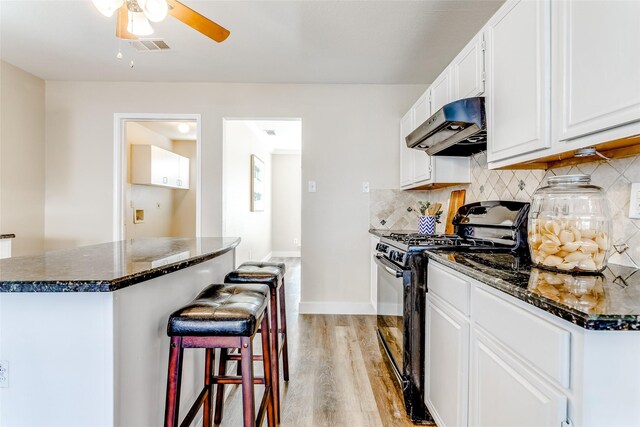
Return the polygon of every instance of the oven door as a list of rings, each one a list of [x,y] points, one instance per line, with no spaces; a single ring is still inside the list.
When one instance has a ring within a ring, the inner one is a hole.
[[[404,296],[403,276],[406,271],[377,253],[374,259],[377,265],[377,329],[378,335],[390,359],[398,379],[402,382],[403,376],[403,335],[404,331],[403,318]]]

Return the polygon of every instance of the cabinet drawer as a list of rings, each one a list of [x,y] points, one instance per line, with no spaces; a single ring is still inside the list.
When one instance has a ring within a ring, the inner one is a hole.
[[[564,387],[569,387],[570,336],[570,332],[524,310],[478,287],[474,287],[472,294],[473,318],[476,323],[502,343],[509,349],[557,382]]]
[[[431,262],[428,266],[428,292],[435,294],[468,317],[469,314],[469,293],[470,283],[462,278],[447,271],[442,267],[435,263]]]

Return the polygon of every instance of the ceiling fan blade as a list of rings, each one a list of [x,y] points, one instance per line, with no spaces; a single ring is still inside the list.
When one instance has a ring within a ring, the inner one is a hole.
[[[172,16],[206,36],[217,42],[222,42],[229,36],[230,32],[226,29],[176,0],[166,0],[170,7],[169,12]]]
[[[116,37],[123,39],[132,39],[134,40],[138,38],[137,36],[127,31],[128,17],[128,10],[126,2],[118,9],[117,16],[116,33]]]

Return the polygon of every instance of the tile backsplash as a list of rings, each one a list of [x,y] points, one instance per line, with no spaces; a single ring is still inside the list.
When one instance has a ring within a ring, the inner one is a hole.
[[[582,173],[591,175],[593,184],[600,186],[605,190],[612,210],[614,245],[625,244],[630,248],[621,255],[614,253],[609,262],[620,264],[640,266],[640,220],[628,218],[631,182],[640,182],[640,156],[636,156],[606,161],[599,161],[546,170],[487,170],[486,152],[471,157],[471,171],[472,183],[464,185],[429,191],[372,190],[370,194],[370,227],[376,229],[403,230],[417,230],[416,201],[423,200],[442,203],[443,216],[442,223],[438,225],[437,232],[443,232],[450,192],[459,189],[466,189],[466,203],[487,200],[513,200],[530,201],[532,193],[550,176]],[[412,207],[413,211],[408,211],[407,207]]]

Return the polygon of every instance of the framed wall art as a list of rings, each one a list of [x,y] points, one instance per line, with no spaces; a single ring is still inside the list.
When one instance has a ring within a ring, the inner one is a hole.
[[[251,169],[252,173],[251,180],[251,212],[257,212],[264,211],[264,200],[265,196],[264,191],[264,183],[265,167],[263,161],[255,155],[251,155]]]

